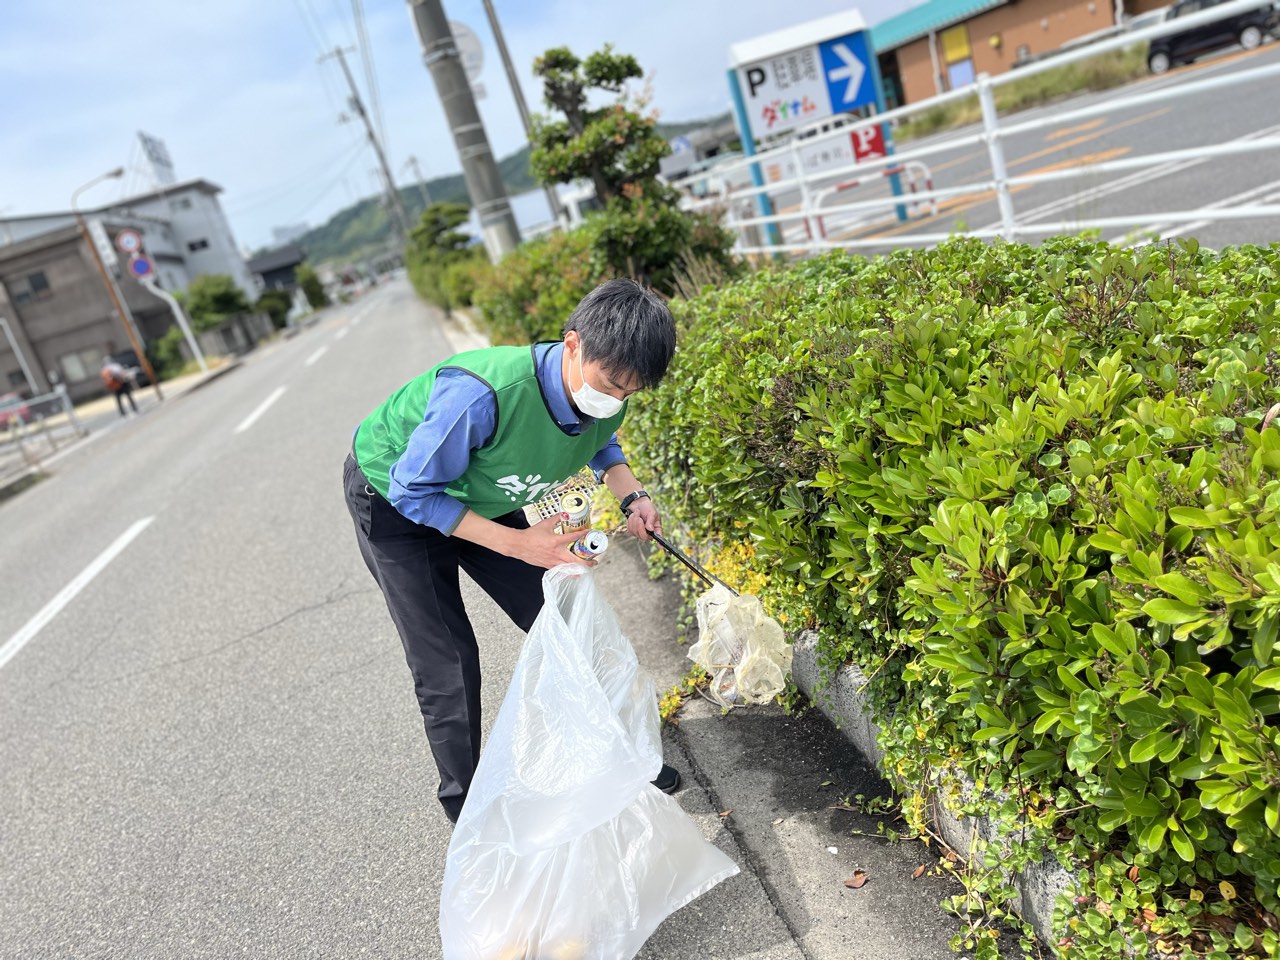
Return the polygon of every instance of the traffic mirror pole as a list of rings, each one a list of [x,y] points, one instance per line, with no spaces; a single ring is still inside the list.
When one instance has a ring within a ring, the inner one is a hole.
[[[202,372],[207,374],[209,370],[205,357],[196,339],[179,302],[172,295],[160,288],[153,277],[148,276],[139,282],[150,292],[167,303],[193,354]]]

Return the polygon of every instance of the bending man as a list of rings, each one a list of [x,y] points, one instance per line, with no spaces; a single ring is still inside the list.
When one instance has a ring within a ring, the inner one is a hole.
[[[345,492],[363,559],[381,588],[401,639],[440,778],[438,797],[448,818],[456,823],[479,758],[481,739],[480,671],[477,641],[461,600],[458,570],[465,570],[523,631],[529,630],[543,603],[541,580],[544,570],[566,562],[595,563],[575,557],[567,548],[579,533],[555,534],[556,517],[529,527],[521,511],[588,464],[622,502],[630,533],[642,539],[661,529],[659,514],[628,466],[616,437],[630,394],[659,384],[675,350],[675,325],[663,300],[628,279],[604,282],[583,299],[565,324],[562,341],[523,347],[494,347],[455,355],[397,390],[359,425],[344,471]],[[680,785],[677,771],[665,765],[655,784],[670,793]]]

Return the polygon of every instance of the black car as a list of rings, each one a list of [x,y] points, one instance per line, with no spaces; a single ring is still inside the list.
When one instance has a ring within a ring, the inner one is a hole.
[[[1275,35],[1280,28],[1280,13],[1273,2],[1267,2],[1248,12],[1238,14],[1152,40],[1148,51],[1148,64],[1151,74],[1161,74],[1178,63],[1189,62],[1202,54],[1237,43],[1245,49],[1255,49],[1269,35]],[[1181,0],[1169,8],[1166,19],[1174,20],[1207,10],[1219,5],[1223,0]]]
[[[131,378],[136,386],[141,387],[149,386],[151,382],[136,353],[132,348],[111,355],[110,359],[119,364],[132,374]]]

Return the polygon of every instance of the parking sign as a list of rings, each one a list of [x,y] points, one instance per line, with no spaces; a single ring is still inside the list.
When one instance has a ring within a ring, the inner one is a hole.
[[[857,31],[776,53],[736,66],[738,79],[752,135],[761,140],[805,126],[814,121],[876,103],[876,92],[867,32]]]

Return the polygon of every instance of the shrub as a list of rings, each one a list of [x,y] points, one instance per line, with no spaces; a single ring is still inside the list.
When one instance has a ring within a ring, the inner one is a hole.
[[[581,298],[605,277],[591,255],[591,238],[584,229],[569,232],[551,234],[524,243],[483,276],[474,292],[474,300],[480,311],[493,343],[520,344],[559,338],[564,323]]]
[[[1280,878],[1280,432],[1262,420],[1280,392],[1276,299],[1280,291],[1280,246],[1203,252],[1192,242],[1127,251],[1083,240],[1054,240],[1041,247],[961,241],[872,261],[841,255],[760,273],[677,307],[681,348],[662,388],[636,399],[627,426],[629,455],[667,513],[700,541],[753,540],[750,572],[768,578],[761,596],[774,613],[819,628],[822,661],[868,666],[885,723],[886,771],[899,782],[923,785],[938,768],[959,764],[987,791],[1004,791],[1029,829],[1023,847],[1047,842],[1079,873],[1081,896],[1063,906],[1060,948],[1074,956],[1114,957],[1176,952],[1276,956]]]
[[[296,278],[310,306],[314,311],[330,305],[330,300],[315,270],[308,263],[303,263],[297,268]]]
[[[148,345],[153,368],[160,379],[165,380],[177,375],[185,365],[186,359],[182,351],[184,336],[180,328],[174,326]]]
[[[275,328],[281,329],[287,324],[287,317],[292,305],[292,298],[288,290],[272,289],[264,292],[253,307],[257,310],[268,313]]]
[[[188,286],[181,298],[191,319],[193,327],[197,332],[215,328],[230,316],[250,310],[250,304],[244,293],[229,275],[204,274],[196,277]]]
[[[482,278],[491,268],[487,255],[482,248],[474,248],[468,257],[448,264],[444,269],[441,280],[444,295],[452,305],[468,307],[473,304],[475,288]]]

